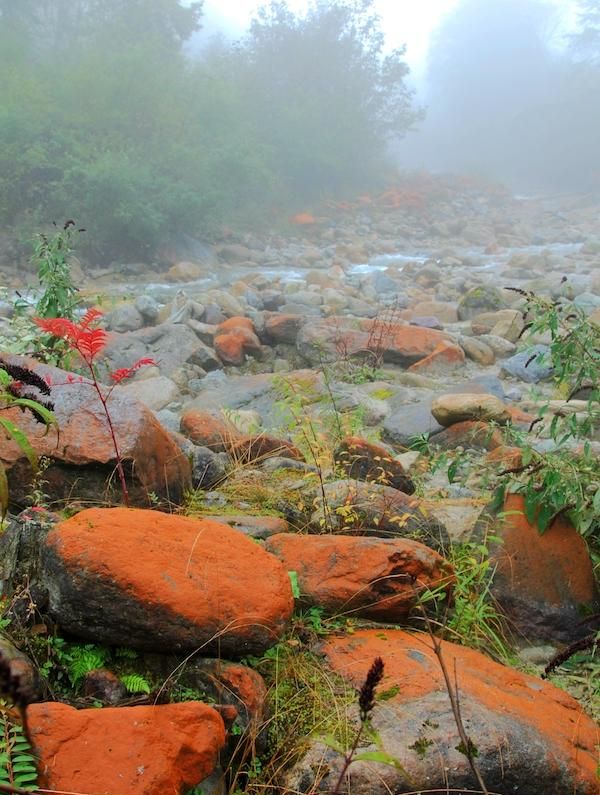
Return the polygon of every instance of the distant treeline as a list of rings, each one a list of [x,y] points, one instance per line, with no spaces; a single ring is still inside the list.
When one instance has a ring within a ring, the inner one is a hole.
[[[523,190],[600,190],[600,0],[460,0],[451,14],[442,19],[431,44],[427,82],[427,117],[417,136],[410,136],[408,145],[399,149],[404,162],[428,165],[433,168],[472,172],[499,178]]]
[[[274,210],[301,209],[320,198],[361,189],[378,181],[387,170],[387,140],[402,135],[419,117],[404,79],[408,73],[401,50],[383,53],[383,37],[370,0],[317,0],[304,16],[293,15],[283,0],[264,6],[243,41],[214,43],[192,59],[185,45],[202,24],[202,3],[185,6],[177,0],[0,0],[0,227],[16,230],[23,238],[52,221],[74,216],[87,230],[88,253],[97,261],[151,257],[157,246],[180,231],[201,237],[215,233],[225,224],[258,222]]]

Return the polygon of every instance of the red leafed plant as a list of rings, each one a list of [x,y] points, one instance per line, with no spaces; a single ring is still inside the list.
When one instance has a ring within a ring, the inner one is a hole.
[[[116,461],[116,468],[120,482],[125,505],[129,507],[129,495],[119,447],[110,413],[107,404],[115,386],[144,366],[157,364],[152,358],[142,358],[129,367],[118,369],[111,373],[112,386],[104,391],[98,379],[95,366],[97,356],[103,351],[108,339],[107,331],[94,325],[102,315],[101,311],[90,308],[78,323],[65,318],[35,318],[36,323],[40,329],[54,337],[65,340],[70,349],[79,353],[90,374],[89,384],[94,388],[102,405],[114,448]],[[69,379],[68,383],[77,383],[73,379]]]

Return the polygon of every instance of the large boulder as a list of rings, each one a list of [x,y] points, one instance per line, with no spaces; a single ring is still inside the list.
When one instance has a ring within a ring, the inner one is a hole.
[[[95,641],[156,651],[188,651],[198,649],[231,657],[262,653],[282,636],[293,608],[293,598],[287,572],[278,560],[239,532],[226,525],[205,519],[195,519],[151,511],[116,509],[88,509],[57,525],[47,534],[42,551],[43,580],[48,593],[48,611],[67,632]]]
[[[440,331],[393,322],[386,322],[376,318],[372,320],[354,320],[346,318],[334,317],[305,324],[300,330],[297,337],[297,346],[300,353],[308,360],[316,364],[321,362],[360,356],[366,358],[368,362],[379,359],[383,361],[407,367],[421,360],[433,352],[441,342],[448,340],[448,336]]]
[[[458,305],[458,316],[461,321],[469,320],[483,313],[494,312],[503,309],[507,307],[507,302],[505,296],[501,290],[491,285],[482,285],[469,289],[461,299]]]
[[[38,756],[39,786],[55,791],[123,795],[161,795],[188,791],[210,776],[216,766],[219,752],[226,742],[223,719],[215,709],[199,702],[188,702],[179,704],[79,710],[61,703],[44,703],[31,705],[28,709],[28,722],[34,749]]]
[[[336,464],[348,478],[369,482],[375,482],[390,486],[410,495],[415,492],[415,485],[400,461],[395,460],[385,447],[368,441],[359,437],[346,437],[340,443],[334,452],[334,459]]]
[[[418,594],[424,589],[444,588],[450,592],[454,577],[451,566],[437,553],[420,543],[406,539],[365,538],[337,535],[311,535],[279,534],[266,539],[265,547],[282,561],[288,571],[296,571],[302,602],[307,605],[321,607],[329,614],[340,614],[396,623],[405,620],[418,601]]]
[[[341,532],[348,534],[410,538],[438,550],[446,550],[449,546],[449,537],[444,526],[429,515],[421,500],[394,488],[376,483],[366,483],[344,479],[324,484],[323,490],[316,493],[313,502],[316,509],[311,518],[311,524],[315,528]]]
[[[46,458],[49,463],[43,475],[47,490],[54,499],[80,499],[87,502],[118,501],[123,499],[115,473],[116,455],[110,428],[101,401],[89,380],[53,367],[17,356],[4,358],[11,363],[29,367],[51,383],[51,398],[58,427],[47,430],[28,413],[15,408],[3,410],[3,417],[10,419],[23,430],[38,455]],[[125,390],[113,390],[107,404],[126,477],[131,505],[147,506],[154,496],[178,503],[191,482],[190,463],[175,441],[146,406],[128,395]],[[32,479],[31,467],[21,448],[11,440],[4,438],[0,440],[0,459],[8,474],[11,500],[21,505],[29,495]]]
[[[484,421],[505,424],[510,420],[511,416],[504,402],[494,395],[478,394],[445,394],[437,397],[432,401],[431,412],[437,421],[445,427],[461,422],[470,421]]]
[[[112,370],[130,366],[135,360],[148,357],[156,360],[162,375],[170,376],[173,372],[186,363],[202,365],[206,346],[201,341],[193,330],[183,323],[169,322],[127,333],[119,334],[115,333],[111,334],[103,354],[103,359],[107,367]]]
[[[599,730],[574,699],[552,685],[499,664],[476,651],[448,642],[441,642],[442,655],[452,686],[456,688],[460,712],[468,736],[476,748],[476,764],[489,791],[501,795],[570,795],[597,795],[597,748]],[[384,663],[384,678],[379,691],[387,696],[376,703],[370,719],[380,741],[360,748],[358,753],[374,752],[375,760],[352,762],[342,791],[358,795],[386,795],[393,793],[481,791],[464,754],[441,669],[428,636],[391,629],[378,630],[360,629],[350,636],[329,638],[322,648],[332,669],[356,688],[360,688],[375,657],[381,657]],[[345,757],[330,747],[313,741],[311,748],[285,778],[286,791],[320,793],[331,792],[339,776]],[[376,761],[377,752],[383,751],[399,763],[395,766]]]
[[[493,535],[501,540],[491,551],[491,563],[496,571],[492,586],[492,594],[519,633],[535,640],[569,643],[589,633],[589,626],[582,622],[582,616],[600,611],[600,604],[592,564],[586,542],[567,519],[559,516],[543,534],[534,523],[528,521],[525,515],[524,497],[514,494],[507,497],[501,516],[492,519]]]

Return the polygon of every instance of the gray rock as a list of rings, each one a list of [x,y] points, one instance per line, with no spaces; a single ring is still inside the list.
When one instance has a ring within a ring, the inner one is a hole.
[[[552,375],[553,369],[539,359],[544,355],[548,355],[549,350],[548,346],[542,345],[535,345],[528,349],[519,353],[504,361],[502,365],[502,372],[519,379],[528,383],[535,383],[547,379]]]
[[[160,306],[156,300],[152,297],[147,295],[139,295],[135,301],[134,306],[147,324],[153,324],[157,322],[160,310]]]
[[[115,392],[121,391],[139,401],[154,411],[159,411],[177,399],[179,395],[179,391],[177,385],[169,378],[165,376],[159,376],[155,378],[134,381],[115,387]]]
[[[383,439],[393,444],[409,446],[425,434],[432,436],[444,430],[431,414],[431,398],[417,403],[403,406],[383,421]]]
[[[164,323],[159,325],[128,333],[112,335],[104,351],[104,360],[111,370],[127,367],[140,358],[150,357],[156,361],[162,374],[168,376],[180,366],[193,359],[195,353],[201,357],[206,346],[200,341],[194,331],[183,324]]]
[[[458,315],[460,320],[468,320],[483,312],[494,311],[507,307],[507,303],[501,290],[490,285],[482,285],[471,289],[463,296],[458,305]]]
[[[105,316],[106,325],[109,330],[119,332],[124,332],[135,331],[144,327],[144,319],[142,315],[133,304],[124,304],[115,309]]]
[[[210,489],[225,479],[231,461],[226,453],[216,453],[205,447],[199,446],[194,446],[192,454],[192,484],[194,488]]]

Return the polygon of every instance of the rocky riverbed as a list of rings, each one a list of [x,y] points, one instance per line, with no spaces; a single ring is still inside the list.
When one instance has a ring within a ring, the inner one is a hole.
[[[109,405],[135,508],[123,508],[113,474],[116,459],[104,417],[92,390],[55,368],[21,359],[50,381],[58,427],[47,432],[18,410],[14,415],[46,462],[42,482],[50,511],[16,513],[27,501],[33,479],[21,450],[7,440],[1,448],[15,514],[2,536],[1,578],[13,618],[22,628],[32,621],[84,643],[136,649],[140,672],[170,681],[173,668],[191,690],[205,692],[218,705],[129,706],[110,669],[86,672],[84,690],[64,700],[85,710],[53,702],[41,682],[42,702],[30,708],[30,727],[44,786],[96,794],[185,792],[204,780],[202,792],[226,792],[242,753],[270,764],[264,730],[274,705],[255,661],[273,652],[311,654],[343,690],[359,686],[375,656],[384,659],[388,699],[375,708],[370,751],[385,751],[397,766],[367,759],[352,764],[342,792],[371,793],[475,789],[431,639],[416,618],[423,593],[434,588],[450,604],[460,576],[453,550],[466,542],[482,546],[494,576],[489,591],[506,620],[507,646],[526,673],[506,665],[507,655],[476,638],[445,635],[443,652],[457,682],[463,716],[487,787],[497,793],[597,793],[598,727],[573,697],[536,677],[555,652],[587,633],[580,615],[598,611],[597,584],[586,543],[563,516],[543,536],[525,516],[522,496],[510,495],[502,506],[490,507],[493,478],[513,462],[502,428],[519,428],[537,450],[551,449],[547,432],[532,429],[539,405],[554,397],[544,335],[523,339],[523,293],[505,288],[570,299],[596,323],[600,321],[600,201],[584,196],[521,198],[464,181],[426,178],[414,189],[396,189],[294,218],[288,235],[228,234],[213,246],[183,237],[161,251],[159,261],[81,269],[82,294],[91,305],[101,292],[109,338],[103,362],[110,372],[145,357],[156,362],[113,391]],[[313,730],[269,781],[271,792],[332,792],[343,758]],[[298,637],[298,615],[336,618],[335,632]],[[357,717],[350,698],[329,696],[353,727]],[[13,658],[36,680],[21,632],[21,643]],[[107,764],[107,740],[132,750]],[[88,753],[91,737],[99,753],[85,766],[72,762]],[[242,764],[244,786],[252,793],[252,779]],[[564,412],[564,401],[554,401],[550,411]],[[3,335],[12,334],[8,308]],[[69,504],[71,519],[55,512]],[[6,264],[6,284],[17,278]],[[92,699],[106,707],[88,709]]]

